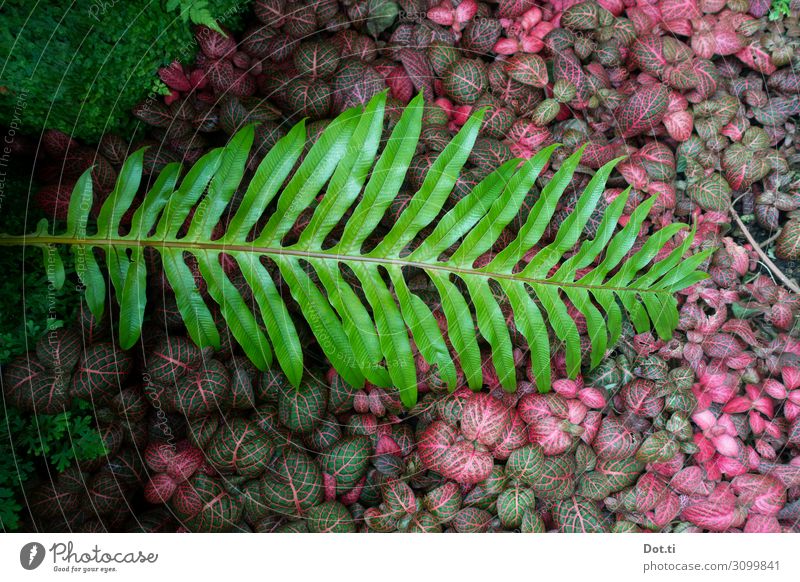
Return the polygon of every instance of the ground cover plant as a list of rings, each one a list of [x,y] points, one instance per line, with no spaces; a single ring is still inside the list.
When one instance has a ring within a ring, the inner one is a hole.
[[[18,415],[82,416],[91,404],[91,429],[103,442],[69,458],[69,467],[39,461],[7,499],[3,526],[49,531],[470,532],[797,531],[800,502],[800,344],[797,339],[798,159],[796,148],[798,7],[793,2],[684,0],[522,1],[427,0],[319,2],[261,0],[250,3],[241,34],[208,23],[196,30],[199,53],[159,69],[164,97],[143,99],[130,113],[147,127],[147,136],[103,135],[96,145],[55,130],[45,132],[35,157],[33,199],[46,219],[24,243],[50,264],[27,259],[31,269],[80,289],[85,300],[52,339],[3,365],[3,401]],[[54,378],[63,359],[69,372]]]
[[[0,73],[0,123],[25,128],[27,134],[36,136],[46,129],[58,129],[76,137],[96,142],[106,131],[130,136],[137,126],[128,113],[133,105],[149,92],[156,96],[167,89],[154,76],[159,67],[175,58],[191,59],[196,46],[191,27],[192,23],[215,23],[217,17],[230,27],[237,27],[247,3],[230,0],[211,0],[207,2],[145,1],[66,3],[57,1],[39,2],[34,5],[23,1],[11,0],[0,6],[0,17],[5,25],[0,33],[0,59],[4,64]]]

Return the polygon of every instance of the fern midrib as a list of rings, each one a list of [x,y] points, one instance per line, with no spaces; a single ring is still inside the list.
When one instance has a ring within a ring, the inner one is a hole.
[[[134,247],[171,248],[192,251],[244,252],[262,255],[276,255],[329,260],[340,262],[358,262],[385,265],[389,264],[404,267],[413,267],[462,275],[480,276],[491,279],[500,279],[537,285],[544,285],[562,288],[577,288],[591,290],[661,295],[672,293],[667,289],[661,289],[625,287],[614,287],[524,277],[515,274],[501,273],[458,267],[439,262],[431,263],[388,258],[338,254],[321,250],[315,251],[286,248],[258,247],[251,245],[238,245],[214,241],[206,242],[198,242],[178,240],[145,240],[121,238],[108,238],[100,239],[88,238],[78,239],[69,237],[50,235],[46,236],[22,235],[18,236],[0,236],[0,246],[40,246],[53,245],[130,248]]]

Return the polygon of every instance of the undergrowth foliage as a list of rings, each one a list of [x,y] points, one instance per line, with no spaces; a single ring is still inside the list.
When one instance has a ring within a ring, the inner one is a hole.
[[[286,284],[324,353],[344,379],[353,386],[397,387],[405,406],[412,407],[418,398],[414,346],[450,389],[456,389],[460,372],[471,389],[481,389],[482,377],[479,335],[488,343],[501,386],[512,392],[516,386],[513,344],[502,306],[510,304],[514,324],[529,345],[536,383],[541,391],[549,390],[552,341],[564,344],[568,374],[575,378],[582,365],[581,337],[570,308],[583,314],[591,344],[590,366],[597,366],[620,335],[626,317],[640,334],[653,328],[662,339],[669,339],[679,320],[675,293],[707,277],[696,270],[711,253],[708,249],[683,260],[693,238],[693,231],[663,259],[653,262],[659,252],[686,225],[672,224],[652,234],[639,250],[630,253],[656,197],[641,202],[622,229],[617,228],[631,189],[626,190],[606,207],[593,239],[577,244],[604,191],[606,181],[619,159],[609,162],[596,171],[548,243],[543,237],[582,157],[583,147],[567,158],[539,193],[522,226],[502,251],[479,263],[516,217],[557,146],[549,146],[528,160],[511,159],[481,180],[446,213],[442,209],[477,139],[484,111],[474,113],[430,165],[418,190],[396,216],[389,232],[373,244],[370,235],[396,200],[420,139],[423,111],[422,94],[410,101],[379,154],[387,94],[381,92],[365,106],[346,110],[307,148],[306,128],[302,121],[277,142],[263,158],[245,190],[242,183],[254,137],[252,124],[237,132],[226,146],[207,153],[180,179],[180,165],[168,164],[135,210],[131,208],[141,184],[144,149],[134,153],[124,162],[115,186],[98,214],[95,228],[89,224],[93,185],[90,170],[83,174],[73,189],[65,230],[54,235],[44,220],[35,233],[22,237],[0,237],[0,245],[21,244],[42,248],[49,275],[58,287],[64,280],[56,245],[70,245],[91,312],[100,317],[109,291],[98,259],[102,254],[120,308],[119,337],[122,349],[131,348],[140,338],[146,303],[146,248],[157,251],[190,337],[199,347],[220,346],[216,322],[197,285],[202,283],[248,357],[262,371],[276,360],[294,386],[299,386],[303,372],[303,351],[297,330],[278,288]],[[440,326],[430,306],[409,286],[410,275],[424,273],[434,285],[447,323]],[[301,214],[316,203],[310,218]],[[131,226],[121,226],[127,213]],[[196,264],[200,282],[190,266]]]

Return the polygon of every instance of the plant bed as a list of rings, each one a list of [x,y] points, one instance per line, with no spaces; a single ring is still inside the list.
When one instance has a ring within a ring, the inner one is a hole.
[[[105,452],[45,481],[24,485],[36,502],[20,525],[47,531],[489,532],[796,531],[800,486],[800,374],[796,284],[798,181],[794,134],[800,108],[795,76],[799,13],[760,1],[444,2],[292,2],[254,1],[242,32],[197,30],[199,53],[157,72],[170,94],[141,102],[131,114],[148,127],[147,136],[129,141],[108,134],[94,147],[55,130],[44,133],[35,172],[41,186],[34,198],[52,224],[27,241],[30,248],[65,242],[85,266],[66,279],[83,282],[92,324],[68,328],[88,338],[67,383],[69,396],[91,401]],[[19,409],[40,412],[41,379],[23,374],[50,353],[4,365],[4,394]],[[663,296],[624,287],[636,275],[644,285],[671,280]],[[142,211],[154,200],[173,200],[163,213]],[[62,516],[47,512],[54,498],[70,509]]]

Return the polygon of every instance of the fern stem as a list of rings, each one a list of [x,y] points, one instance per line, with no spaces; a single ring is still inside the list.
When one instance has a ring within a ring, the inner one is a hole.
[[[288,248],[259,247],[252,245],[234,245],[214,241],[206,242],[192,242],[180,240],[142,240],[123,238],[112,238],[98,239],[48,235],[46,236],[22,235],[20,236],[0,236],[0,246],[44,246],[58,244],[73,246],[96,247],[120,247],[124,249],[135,247],[169,248],[193,251],[243,252],[269,256],[273,255],[328,260],[347,263],[368,263],[380,265],[393,265],[401,267],[415,267],[428,271],[432,270],[460,275],[480,276],[491,279],[512,281],[566,288],[660,295],[671,295],[670,291],[663,289],[620,287],[610,287],[602,284],[594,285],[566,281],[530,278],[516,274],[491,272],[483,270],[451,266],[442,262],[430,263],[426,262],[408,261],[400,258],[371,257],[355,255],[343,255],[322,250],[312,251]]]

